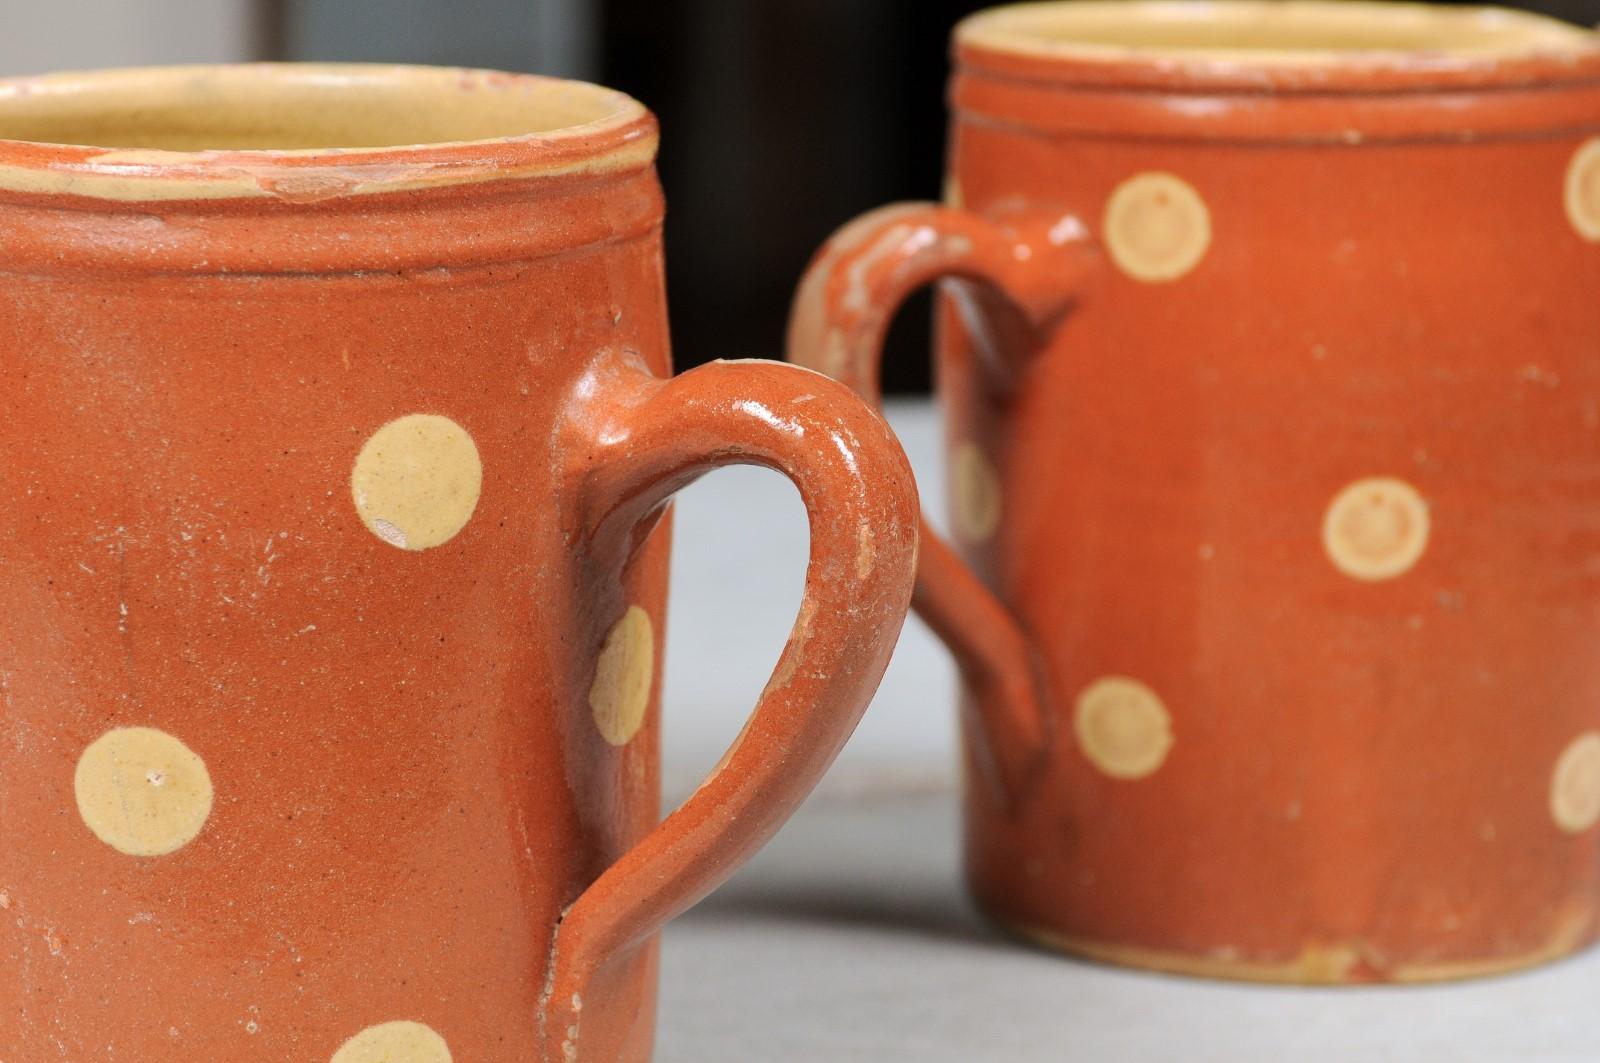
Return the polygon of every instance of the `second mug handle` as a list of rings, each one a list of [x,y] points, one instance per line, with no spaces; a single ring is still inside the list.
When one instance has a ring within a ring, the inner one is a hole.
[[[941,278],[949,282],[990,386],[1001,393],[1015,382],[1030,357],[1079,296],[1095,258],[1088,245],[1086,228],[1072,215],[1033,213],[992,218],[934,204],[908,203],[879,208],[842,227],[821,249],[800,284],[790,320],[786,355],[790,361],[834,376],[873,404],[881,401],[880,366],[884,337],[906,297]],[[1013,808],[1044,762],[1052,732],[1047,689],[1033,646],[1015,616],[923,518],[914,608],[952,651],[976,703],[981,743],[975,747],[978,765]]]

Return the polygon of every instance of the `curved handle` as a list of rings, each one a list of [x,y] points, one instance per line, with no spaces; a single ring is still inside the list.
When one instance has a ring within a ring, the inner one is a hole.
[[[986,371],[986,384],[1002,395],[1018,381],[1027,360],[1076,300],[1095,261],[1084,226],[1072,215],[1020,213],[990,219],[957,209],[914,203],[888,206],[862,216],[840,229],[820,251],[799,287],[790,322],[787,350],[789,361],[827,373],[876,404],[880,398],[879,368],[884,336],[906,296],[934,280],[945,279]],[[1032,645],[1014,616],[924,520],[914,607],[952,651],[977,705],[977,763],[1005,802],[1014,806],[1042,766],[1051,734],[1051,714],[1044,710],[1048,695]]]
[[[695,793],[593,883],[565,913],[557,929],[543,1017],[547,1061],[569,1063],[582,1056],[582,994],[591,976],[607,959],[643,940],[716,887],[775,833],[817,782],[850,736],[882,676],[909,607],[915,566],[918,509],[913,477],[902,451],[880,418],[844,387],[815,373],[773,362],[717,362],[662,382],[636,362],[611,357],[581,382],[567,428],[578,491],[581,550],[604,568],[621,567],[672,494],[712,469],[731,464],[760,464],[784,473],[798,489],[809,515],[811,546],[804,595],[791,637],[743,733]]]

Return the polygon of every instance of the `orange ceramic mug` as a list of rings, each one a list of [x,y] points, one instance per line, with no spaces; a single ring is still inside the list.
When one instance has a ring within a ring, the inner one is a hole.
[[[651,1054],[655,930],[722,880],[779,826],[843,743],[883,671],[910,596],[917,513],[908,469],[878,417],[838,383],[777,363],[717,363],[670,380],[653,118],[627,96],[592,86],[519,76],[434,69],[288,66],[129,71],[0,82],[0,650],[0,1059],[380,1063],[643,1061]],[[705,785],[659,826],[657,695],[668,542],[666,500],[708,469],[735,462],[768,465],[795,481],[811,514],[812,555],[800,621],[744,734]]]
[[[960,658],[966,687],[968,873],[981,906],[1007,928],[1065,950],[1126,964],[1234,978],[1324,982],[1450,978],[1535,964],[1593,939],[1600,900],[1600,177],[1600,48],[1588,32],[1516,12],[1349,3],[1081,3],[1002,7],[959,28],[948,204],[892,206],[849,225],[820,254],[797,299],[790,356],[875,395],[879,340],[906,292],[945,277],[938,356],[959,552],[925,537],[915,605]]]

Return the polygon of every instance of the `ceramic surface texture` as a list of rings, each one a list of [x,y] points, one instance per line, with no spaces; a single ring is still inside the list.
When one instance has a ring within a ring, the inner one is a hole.
[[[1586,31],[1507,11],[1354,3],[1084,3],[998,8],[959,29],[947,204],[892,206],[849,225],[825,247],[801,288],[791,329],[791,357],[876,394],[878,343],[897,304],[914,287],[945,277],[937,371],[949,421],[953,546],[925,538],[916,605],[961,660],[966,689],[968,873],[981,905],[1018,934],[1110,962],[1234,978],[1330,983],[1443,979],[1510,969],[1557,957],[1595,938],[1600,895],[1600,371],[1600,48]]]
[[[0,181],[0,794],[0,1059],[380,1063],[645,1061],[653,1032],[655,929],[728,876],[790,813],[839,749],[880,677],[910,597],[917,508],[904,458],[876,415],[836,382],[776,363],[717,363],[670,380],[653,118],[626,96],[582,84],[470,71],[371,67],[238,67],[116,72],[0,83],[0,138]],[[811,558],[800,618],[745,733],[701,789],[658,826],[658,705],[670,494],[711,468],[732,463],[765,464],[793,479],[810,513]]]

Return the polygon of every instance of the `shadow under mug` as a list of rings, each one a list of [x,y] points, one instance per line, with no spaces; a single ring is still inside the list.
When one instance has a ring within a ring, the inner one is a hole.
[[[1503,971],[1563,955],[1595,937],[1600,899],[1600,52],[1593,35],[1547,19],[1504,11],[1348,2],[1082,2],[995,8],[958,28],[947,204],[889,206],[846,226],[822,250],[797,295],[788,354],[876,397],[881,337],[909,291],[943,277],[937,374],[948,426],[953,531],[963,556],[925,532],[915,606],[957,655],[963,671],[968,875],[981,906],[1005,927],[1054,947],[1117,963],[1200,975],[1298,982],[1423,981]]]
[[[656,929],[732,873],[789,815],[841,747],[882,673],[911,595],[917,509],[909,468],[880,419],[840,384],[781,363],[715,363],[670,380],[653,117],[620,92],[529,76],[425,68],[261,66],[103,72],[0,82],[0,692],[0,1058],[369,1063],[646,1061],[652,1045]],[[765,464],[794,480],[810,515],[811,555],[800,619],[745,731],[701,789],[658,825],[658,685],[671,495],[709,469],[733,463]]]

